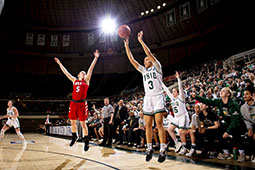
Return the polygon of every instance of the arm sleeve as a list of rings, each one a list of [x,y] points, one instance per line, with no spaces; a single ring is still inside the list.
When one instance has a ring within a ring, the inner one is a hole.
[[[157,59],[153,64],[153,65],[156,69],[158,72],[162,74],[162,67],[159,61]]]
[[[205,98],[200,96],[196,96],[195,99],[202,103],[206,104],[207,105],[214,106],[218,106],[219,100],[221,99],[207,99]]]
[[[145,67],[144,67],[140,65],[139,66],[137,70],[141,73],[143,74],[145,71],[146,70]]]
[[[110,109],[110,113],[113,114],[114,114],[114,109],[111,105]]]
[[[252,129],[252,124],[248,119],[247,121],[245,110],[243,105],[241,108],[241,113],[244,119],[245,124],[247,128],[248,129]]]
[[[173,96],[169,90],[162,81],[162,86],[164,90],[171,100],[172,101],[174,97]]]
[[[231,134],[233,131],[234,130],[241,126],[241,121],[243,121],[243,119],[241,119],[240,111],[239,107],[237,103],[234,103],[234,107],[232,111],[233,111],[232,115],[231,116],[231,122],[229,126],[228,127],[227,132]]]
[[[180,98],[184,103],[185,99],[185,96],[184,91],[182,85],[181,79],[179,78],[178,79],[179,94]]]

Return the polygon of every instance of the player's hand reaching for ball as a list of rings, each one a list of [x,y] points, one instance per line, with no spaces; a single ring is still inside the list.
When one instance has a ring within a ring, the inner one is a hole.
[[[54,59],[57,64],[60,64],[61,63],[59,59],[55,57]]]
[[[139,42],[143,40],[143,31],[141,31],[139,32],[137,37]]]
[[[97,48],[95,52],[94,51],[94,56],[97,58],[99,58],[100,54],[99,50]]]
[[[124,42],[124,46],[127,47],[129,46],[129,37],[128,37],[123,40]]]

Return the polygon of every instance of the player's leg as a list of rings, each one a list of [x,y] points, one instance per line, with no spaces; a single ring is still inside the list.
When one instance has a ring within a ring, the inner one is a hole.
[[[167,147],[165,137],[165,131],[163,125],[163,118],[164,112],[160,112],[160,113],[155,114],[155,119],[158,130],[158,133],[160,141],[160,152],[158,160],[160,162],[166,161],[165,160],[167,153]]]
[[[1,142],[5,135],[5,131],[6,131],[10,128],[9,125],[6,124],[6,126],[5,124],[1,130],[0,135],[0,142]]]
[[[71,101],[70,104],[69,108],[69,112],[68,115],[71,122],[72,138],[72,139],[69,146],[73,146],[76,141],[78,138],[76,133],[77,129],[77,125],[76,125],[78,117],[77,112],[76,114],[77,110],[77,103],[75,103]]]
[[[17,128],[15,128],[16,133],[20,139],[24,142],[25,142],[25,140],[24,136],[21,132],[19,127]]]
[[[81,121],[81,125],[83,130],[83,135],[84,147],[84,151],[88,151],[89,147],[89,142],[88,129],[87,125],[85,121]]]
[[[186,156],[194,156],[192,155],[196,154],[196,143],[195,130],[191,129],[190,128],[187,132],[188,135],[189,133],[191,140],[191,148],[189,152],[189,153],[186,154]]]
[[[89,140],[88,129],[87,125],[85,121],[87,119],[88,115],[88,107],[87,102],[83,102],[85,103],[79,103],[79,110],[76,111],[78,111],[78,115],[83,131],[83,135],[84,147],[84,151],[88,151],[89,147]]]
[[[180,116],[179,132],[182,144],[182,147],[180,152],[178,153],[181,155],[182,155],[186,154],[187,150],[186,137],[186,129],[188,129],[189,118],[188,115],[185,115],[181,117]]]
[[[171,137],[173,140],[175,144],[175,152],[178,152],[181,148],[182,145],[181,142],[179,142],[176,136],[175,129],[178,127],[179,121],[177,117],[174,117],[168,129],[168,132]]]
[[[76,132],[77,128],[76,124],[77,120],[70,120],[71,122],[72,138],[70,145],[71,146],[73,146],[77,139],[78,139],[77,134]]]
[[[145,115],[144,115],[146,130],[146,136],[147,144],[146,157],[146,161],[150,161],[150,160],[152,157],[153,151],[154,153],[152,146],[152,122],[154,118],[153,116]]]

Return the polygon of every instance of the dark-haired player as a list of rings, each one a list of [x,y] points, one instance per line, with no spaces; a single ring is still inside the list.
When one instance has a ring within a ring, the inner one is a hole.
[[[143,109],[146,128],[147,149],[146,152],[146,161],[150,161],[151,158],[154,151],[152,147],[152,124],[154,117],[159,131],[160,145],[160,152],[158,162],[164,162],[167,154],[167,148],[165,142],[165,131],[163,127],[163,117],[165,110],[165,98],[163,93],[162,82],[162,72],[161,65],[159,62],[151,52],[149,48],[146,45],[143,40],[143,33],[142,31],[138,33],[138,40],[142,46],[147,56],[144,59],[144,66],[141,66],[134,58],[130,50],[129,45],[129,41],[127,37],[124,42],[126,51],[128,58],[131,63],[138,71],[142,73],[143,77],[143,82],[145,91],[144,104]]]

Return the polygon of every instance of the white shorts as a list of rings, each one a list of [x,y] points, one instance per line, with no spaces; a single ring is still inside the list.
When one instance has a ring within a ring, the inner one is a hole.
[[[188,129],[190,120],[189,117],[189,115],[188,114],[184,114],[186,115],[175,117],[174,117],[171,123],[173,125],[179,128],[180,129]]]
[[[156,114],[157,113],[164,112],[166,111],[165,106],[165,96],[162,94],[158,95],[152,96],[145,96],[144,99],[143,111],[145,115],[150,115],[152,116]]]
[[[8,119],[6,123],[7,126],[12,127],[12,125],[15,129],[20,128],[20,124],[18,119],[17,118],[13,120],[12,119]]]

